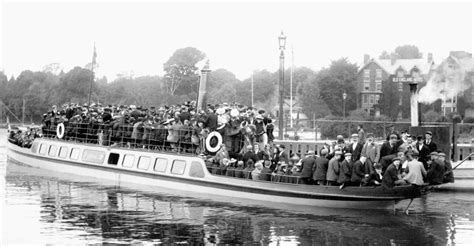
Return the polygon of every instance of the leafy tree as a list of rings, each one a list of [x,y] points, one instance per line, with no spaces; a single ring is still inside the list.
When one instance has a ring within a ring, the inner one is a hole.
[[[265,102],[272,99],[273,97],[277,97],[277,73],[271,73],[266,70],[262,70],[254,73],[254,103],[261,102]],[[251,81],[251,77],[239,83],[237,83],[235,87],[236,91],[236,102],[247,105],[251,105],[251,100],[252,94],[251,92],[252,88]]]
[[[75,67],[70,71],[65,74],[60,78],[59,91],[60,92],[59,97],[61,103],[69,102],[84,103],[88,102],[89,91],[92,75],[90,70],[79,67]],[[92,87],[92,91],[97,91],[97,86],[95,82],[93,82]]]
[[[419,50],[417,46],[413,45],[401,45],[403,46],[398,46],[395,50],[395,52],[398,56],[399,59],[409,59],[422,58],[422,54]]]
[[[318,84],[320,79],[317,75],[312,77],[307,79],[301,84],[299,92],[300,98],[299,96],[301,106],[304,114],[311,118],[314,115],[315,118],[322,118],[326,116],[332,114],[329,108],[322,98],[320,92]]]
[[[391,78],[390,78],[384,83],[382,83],[382,93],[379,102],[381,113],[382,114],[388,117],[394,122],[397,118],[400,111],[400,105],[399,107],[400,98],[400,94],[398,90],[398,83],[391,82]]]
[[[163,68],[165,72],[164,88],[167,94],[171,95],[180,94],[180,95],[187,94],[193,91],[197,92],[198,77],[197,74],[198,67],[195,67],[197,63],[205,58],[205,54],[197,49],[192,47],[186,47],[188,48],[177,49],[164,65]]]
[[[344,90],[347,94],[347,98],[345,103],[347,112],[356,109],[356,86],[358,66],[349,62],[346,58],[342,58],[332,62],[329,68],[325,68],[319,72],[319,82],[318,84],[322,100],[326,103],[333,115],[342,115],[343,107],[342,109],[343,97],[342,97]]]

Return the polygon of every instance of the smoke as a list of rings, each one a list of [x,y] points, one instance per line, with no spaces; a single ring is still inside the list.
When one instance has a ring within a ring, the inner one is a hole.
[[[436,100],[445,98],[447,99],[452,98],[458,95],[470,87],[470,82],[465,80],[466,73],[469,71],[474,71],[474,66],[472,63],[472,59],[463,60],[465,61],[460,60],[459,65],[453,66],[444,61],[440,66],[439,66],[423,88],[420,89],[418,97],[418,101],[425,104],[430,104],[436,101]]]

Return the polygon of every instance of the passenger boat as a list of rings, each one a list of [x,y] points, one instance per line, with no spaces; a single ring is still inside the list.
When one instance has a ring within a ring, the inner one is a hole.
[[[277,203],[325,207],[374,209],[375,208],[388,208],[403,200],[418,198],[425,194],[431,186],[417,187],[409,185],[397,186],[392,189],[388,189],[381,187],[347,187],[340,189],[336,186],[323,186],[260,181],[216,175],[210,173],[204,160],[197,156],[175,153],[160,152],[142,149],[132,149],[120,147],[101,146],[96,144],[80,143],[58,139],[36,138],[33,142],[31,148],[23,148],[9,142],[7,144],[9,158],[27,165],[67,173],[71,173],[134,184],[167,188],[189,193],[226,196],[241,199],[246,199]]]

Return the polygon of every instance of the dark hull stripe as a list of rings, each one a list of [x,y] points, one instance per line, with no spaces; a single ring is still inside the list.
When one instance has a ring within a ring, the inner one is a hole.
[[[411,188],[405,196],[399,194],[392,196],[379,197],[373,196],[374,197],[348,196],[345,195],[341,196],[337,196],[337,194],[329,194],[331,195],[321,194],[299,193],[280,190],[269,190],[256,187],[246,187],[233,184],[211,182],[204,180],[199,180],[189,179],[178,176],[168,176],[157,173],[148,173],[136,172],[132,170],[122,169],[112,169],[104,166],[84,164],[79,162],[74,162],[66,160],[59,160],[46,157],[33,155],[28,153],[24,153],[10,148],[10,150],[22,155],[28,156],[32,158],[36,158],[60,164],[65,164],[73,166],[83,167],[105,171],[112,171],[118,173],[145,177],[153,179],[159,178],[161,180],[207,187],[217,188],[225,190],[231,190],[258,194],[288,197],[311,199],[331,200],[350,201],[389,201],[391,200],[396,201],[406,199],[419,197],[419,195],[413,195],[413,191]]]

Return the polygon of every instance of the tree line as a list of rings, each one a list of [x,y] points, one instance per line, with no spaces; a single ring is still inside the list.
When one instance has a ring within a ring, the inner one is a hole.
[[[202,51],[192,47],[187,47],[175,51],[167,62],[163,64],[164,76],[143,76],[137,77],[122,74],[109,83],[106,77],[96,78],[92,84],[92,102],[104,104],[118,104],[131,105],[154,106],[175,104],[197,99],[199,80],[199,72],[198,63],[203,62],[206,56]],[[0,100],[9,110],[4,110],[4,114],[14,114],[21,117],[23,103],[25,107],[26,122],[40,122],[43,114],[53,105],[61,105],[65,103],[74,103],[85,104],[88,100],[90,83],[93,76],[89,64],[84,67],[75,67],[69,71],[57,72],[57,65],[53,64],[40,71],[34,71],[26,70],[16,77],[7,78],[4,73],[0,71]],[[332,119],[342,117],[342,92],[347,92],[346,107],[346,115],[355,119],[370,119],[369,115],[360,110],[356,110],[356,98],[357,74],[359,67],[344,57],[331,62],[327,68],[316,71],[306,67],[298,67],[294,69],[292,86],[294,97],[304,113],[310,117]],[[221,68],[212,71],[209,76],[208,86],[209,96],[208,103],[234,102],[245,105],[251,105],[252,99],[252,81],[251,77],[240,81],[232,72]],[[269,112],[275,112],[278,101],[277,91],[279,75],[278,71],[256,70],[253,74],[254,105]],[[399,104],[397,99],[383,100],[384,96],[393,96],[390,90],[398,89],[386,87],[380,101],[385,103],[381,106],[383,114],[390,115],[394,106]],[[418,57],[422,54],[411,46],[399,47],[394,51],[401,53],[404,58],[409,57],[411,52],[413,57]],[[285,72],[285,97],[290,97],[290,71],[288,68]]]

